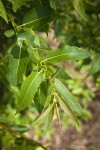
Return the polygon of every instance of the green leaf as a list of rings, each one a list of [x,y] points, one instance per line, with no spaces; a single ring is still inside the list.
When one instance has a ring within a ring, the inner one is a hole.
[[[5,114],[1,114],[0,117],[0,124],[3,124],[1,123],[6,124],[8,125],[9,124],[9,120],[6,116]]]
[[[86,21],[87,21],[87,16],[85,12],[84,1],[85,0],[72,0],[73,5],[78,14]]]
[[[53,50],[49,51],[47,56],[45,60],[42,61],[45,62],[54,63],[70,60],[78,60],[86,58],[90,56],[90,52],[87,51],[82,49],[83,48],[79,48],[75,46],[67,46],[69,45],[65,46],[63,49]]]
[[[34,72],[29,75],[23,83],[20,90],[19,96],[17,102],[17,111],[20,111],[24,109],[30,105],[31,104],[35,94],[36,94],[37,91],[40,85],[40,84],[44,79],[42,75],[42,71],[38,72]]]
[[[6,11],[3,4],[1,0],[0,1],[0,15],[8,24],[8,20]]]
[[[94,6],[93,0],[86,0],[84,1],[90,5]]]
[[[42,82],[39,89],[38,90],[38,91],[35,96],[34,99],[34,101],[36,108],[40,114],[42,111],[43,111],[46,100],[47,96],[47,92],[48,88],[46,82]]]
[[[38,47],[40,46],[40,41],[38,36],[36,34],[34,41],[35,46],[39,46]]]
[[[52,122],[54,113],[54,107],[53,107],[46,117],[45,120],[45,134],[47,132]]]
[[[100,72],[100,55],[98,55],[100,54],[96,55],[91,64],[91,67],[89,71],[87,76],[93,75],[94,74],[98,72],[99,70]]]
[[[81,115],[83,115],[83,113],[82,109],[80,105],[75,99],[74,97],[66,87],[57,79],[56,78],[54,83],[56,88],[58,92],[68,104],[71,109],[77,113]]]
[[[45,118],[50,112],[54,106],[54,103],[53,103],[43,112],[35,122],[35,124],[39,122]]]
[[[56,9],[56,5],[55,0],[50,0],[50,5],[55,11]]]
[[[15,34],[14,30],[8,30],[4,32],[4,35],[7,37],[11,37]]]
[[[28,127],[21,125],[10,125],[7,127],[13,131],[17,131],[21,133],[27,132],[29,129]]]
[[[74,112],[70,107],[66,101],[62,100],[59,98],[58,100],[61,107],[66,114],[67,112],[67,116],[68,115],[74,119],[77,124],[79,124],[75,114]]]
[[[34,8],[25,15],[23,22],[23,24],[19,26],[25,26],[25,28],[30,28],[34,30],[38,30],[45,26],[47,24],[52,21],[52,20],[55,16],[52,9],[50,8],[52,7],[44,6],[45,7],[40,7]]]
[[[56,106],[56,113],[60,126],[61,124],[60,114],[59,109],[57,103]]]
[[[7,0],[10,1],[12,3],[12,7],[15,13],[23,4],[26,4],[24,3],[28,0]]]
[[[23,74],[25,73],[26,68],[28,60],[28,52],[22,48],[20,48],[16,46],[14,47],[13,47],[10,53],[9,60],[9,64],[8,69],[9,67],[8,79],[11,86],[16,86],[18,82],[22,81]]]
[[[25,32],[20,34],[17,39],[17,42],[20,47],[24,41],[25,42],[27,43],[25,44],[29,44],[33,45],[35,39],[35,35],[34,31],[30,30],[29,30]]]

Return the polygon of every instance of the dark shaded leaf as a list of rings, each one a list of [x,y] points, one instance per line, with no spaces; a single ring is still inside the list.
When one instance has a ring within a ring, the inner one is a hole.
[[[50,23],[55,16],[55,15],[52,9],[50,8],[52,7],[44,6],[45,7],[40,7],[34,8],[26,14],[23,21],[23,25],[20,26],[24,26],[26,28],[30,28],[34,30],[39,30],[40,29],[47,24]]]

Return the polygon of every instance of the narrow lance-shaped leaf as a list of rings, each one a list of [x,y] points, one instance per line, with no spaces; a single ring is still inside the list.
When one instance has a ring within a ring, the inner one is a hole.
[[[42,71],[38,72],[34,72],[29,75],[23,83],[20,90],[19,96],[17,102],[17,111],[20,111],[24,109],[30,105],[31,104],[35,94],[36,93],[38,88],[40,85],[40,84],[44,79],[42,75]]]
[[[22,76],[24,73],[26,69],[26,67],[28,60],[28,52],[22,48],[20,48],[16,46],[11,50],[9,60],[9,64],[8,69],[9,67],[8,79],[11,86],[16,86],[18,82],[20,82],[22,80]]]
[[[45,134],[47,132],[52,122],[53,117],[54,113],[54,107],[53,107],[46,117],[45,120]]]
[[[68,104],[66,104],[68,103],[63,101],[65,100],[61,100],[60,97],[58,100],[61,107],[66,114],[67,112],[67,116],[68,114],[71,118],[72,116],[72,120],[73,118],[78,125],[79,125],[78,121],[75,114]]]
[[[46,100],[47,96],[47,90],[48,88],[46,82],[42,82],[39,89],[38,90],[34,98],[34,100],[35,106],[39,113],[41,113],[43,111]]]
[[[81,115],[83,115],[83,113],[82,109],[80,105],[75,99],[74,97],[66,87],[57,79],[56,78],[54,84],[58,92],[68,104],[72,110]]]
[[[43,112],[35,122],[35,124],[44,119],[50,112],[54,106],[54,103],[53,103]]]
[[[26,132],[30,129],[28,127],[21,125],[10,125],[7,127],[13,131],[19,132],[22,133]]]
[[[87,76],[93,75],[94,74],[99,71],[100,71],[100,55],[98,55],[100,54],[96,55],[91,64],[91,67]]]
[[[73,5],[78,14],[86,21],[87,21],[87,16],[85,12],[84,1],[85,0],[72,0]]]
[[[0,1],[0,15],[8,24],[8,20],[6,11],[3,4],[1,0]]]
[[[42,61],[45,62],[54,63],[70,60],[78,60],[86,58],[90,56],[90,52],[87,51],[82,49],[83,48],[79,48],[75,46],[67,46],[69,45],[65,46],[63,49],[53,50],[49,51],[47,56],[45,60]]]
[[[56,106],[56,114],[60,125],[61,125],[60,114],[59,109],[57,103]]]

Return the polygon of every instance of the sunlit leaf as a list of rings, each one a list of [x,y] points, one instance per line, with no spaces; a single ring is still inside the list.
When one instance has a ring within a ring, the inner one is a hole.
[[[34,72],[29,75],[23,83],[20,90],[19,96],[17,102],[17,111],[20,111],[24,109],[30,105],[31,104],[35,94],[36,93],[38,88],[40,85],[40,84],[44,79],[42,75],[42,71],[38,72]]]
[[[48,114],[45,119],[45,134],[47,132],[52,122],[53,117],[54,113],[54,106],[52,109]]]
[[[74,119],[77,124],[79,124],[75,114],[74,112],[67,103],[68,102],[66,102],[63,100],[59,98],[58,100],[61,107],[65,113],[67,113],[68,116],[72,117],[72,119]]]
[[[87,21],[87,16],[85,12],[84,1],[85,0],[72,0],[73,5],[78,14],[86,21]]]
[[[55,0],[50,0],[50,5],[55,11],[56,9],[56,5]]]
[[[43,112],[35,122],[35,124],[39,122],[39,121],[43,121],[43,120],[50,112],[54,106],[54,103],[53,103]]]
[[[83,113],[82,109],[80,105],[75,99],[74,97],[67,88],[68,87],[64,87],[66,86],[64,85],[57,79],[55,79],[55,83],[54,81],[55,87],[56,87],[58,92],[68,104],[73,111],[81,115],[83,115]]]
[[[35,38],[35,34],[32,30],[28,30],[28,31],[22,33],[18,35],[17,42],[19,46],[23,44],[23,42],[26,42],[26,44],[31,44],[31,46],[34,42]]]
[[[67,46],[69,45],[65,46],[63,49],[53,50],[49,51],[47,56],[45,60],[42,61],[45,62],[54,63],[70,60],[78,60],[86,58],[90,56],[90,52],[87,51],[82,49],[83,48],[79,48],[75,46]]]
[[[8,24],[8,20],[6,11],[3,4],[1,0],[0,1],[0,15]]]

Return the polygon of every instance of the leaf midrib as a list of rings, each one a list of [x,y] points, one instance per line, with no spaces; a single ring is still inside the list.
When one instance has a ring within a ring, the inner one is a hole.
[[[27,95],[33,83],[36,79],[38,76],[42,71],[40,71],[36,76],[30,85],[25,95],[21,105],[20,104],[19,111],[21,107],[22,106]],[[27,103],[27,100],[26,101]]]
[[[52,14],[44,17],[38,18],[32,21],[25,23],[21,25],[19,25],[20,27],[25,26],[27,25],[35,22],[46,18],[54,15]]]
[[[63,54],[51,57],[44,60],[42,62],[48,61],[48,60],[52,59],[62,56],[69,54],[72,55],[78,54],[77,55],[79,54],[82,55],[85,53],[66,53],[64,54]]]
[[[60,92],[64,97],[66,97],[66,99],[74,106],[75,106],[79,113],[81,112],[77,109],[77,107],[72,103],[73,102],[68,99],[70,98],[67,98],[67,96],[64,95],[62,89],[60,89],[57,87]],[[62,92],[63,93],[61,93],[61,92]]]

